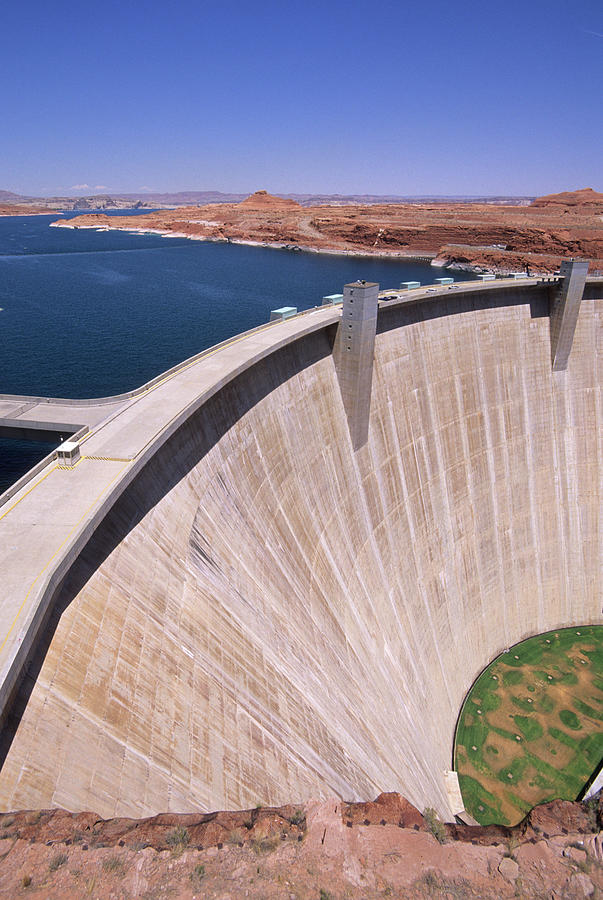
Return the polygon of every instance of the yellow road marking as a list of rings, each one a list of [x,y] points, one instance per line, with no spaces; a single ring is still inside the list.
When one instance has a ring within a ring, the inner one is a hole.
[[[102,456],[86,455],[82,455],[81,459],[84,459],[96,461],[104,461],[129,462],[133,460],[130,458],[121,458]]]
[[[76,463],[72,465],[67,465],[57,464],[56,468],[65,471],[73,471],[82,461],[83,457],[80,457]]]

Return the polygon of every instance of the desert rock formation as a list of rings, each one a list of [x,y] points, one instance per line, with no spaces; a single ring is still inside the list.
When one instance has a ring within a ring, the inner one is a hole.
[[[293,200],[279,197],[271,194],[264,190],[260,190],[251,195],[241,202],[239,206],[245,209],[274,210],[284,209],[295,210],[301,209],[301,205]]]
[[[492,899],[519,897],[580,899],[603,892],[603,835],[598,804],[586,808],[577,803],[552,803],[536,809],[515,829],[445,826],[431,820],[431,828],[420,813],[397,794],[382,794],[373,802],[353,804],[330,801],[271,809],[251,809],[244,812],[157,816],[146,820],[103,820],[92,813],[71,814],[62,810],[31,811],[0,815],[0,848],[2,871],[0,897],[58,897],[75,900],[87,895],[97,898],[132,897],[202,897],[206,900],[237,900],[246,896],[255,900],[340,900],[368,900],[454,897]]]
[[[532,272],[554,273],[563,258],[573,256],[591,259],[591,272],[603,271],[603,244],[602,195],[588,190],[542,198],[529,206],[514,206],[479,203],[404,203],[358,206],[300,206],[296,201],[275,197],[261,190],[239,204],[215,204],[203,207],[188,207],[117,220],[99,215],[82,216],[69,221],[70,227],[108,227],[129,230],[145,229],[207,240],[248,242],[332,252],[434,258],[437,264],[504,272],[523,271],[529,265]]]
[[[49,210],[45,208],[33,205],[31,206],[27,206],[15,204],[6,204],[0,203],[0,216],[23,216],[34,215],[49,214]]]
[[[548,195],[535,199],[532,204],[532,208],[562,207],[573,208],[579,211],[580,209],[591,208],[596,212],[603,213],[603,193],[595,192],[591,187],[579,190],[562,192],[557,194]]]

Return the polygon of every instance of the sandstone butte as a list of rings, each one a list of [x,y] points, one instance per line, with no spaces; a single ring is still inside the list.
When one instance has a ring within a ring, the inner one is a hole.
[[[590,273],[603,272],[603,194],[585,189],[538,198],[530,206],[513,206],[491,203],[432,202],[407,204],[339,205],[302,206],[294,201],[273,196],[261,190],[240,203],[178,208],[131,217],[111,218],[101,214],[89,214],[56,223],[76,227],[107,227],[125,230],[148,230],[205,240],[258,243],[263,245],[329,252],[432,259],[436,265],[502,272],[524,271],[527,265],[534,274],[555,272],[563,258],[576,257],[591,260]]]
[[[104,820],[90,812],[72,813],[57,809],[0,814],[0,898],[120,898],[203,898],[207,900],[237,900],[248,897],[264,900],[372,900],[389,897],[412,900],[420,898],[540,898],[550,900],[603,896],[603,835],[600,831],[602,807],[601,797],[588,805],[557,800],[534,809],[517,827],[465,826],[428,821],[398,793],[385,793],[372,802],[348,803],[333,799],[275,808],[259,808],[235,812],[164,814],[140,820],[120,818]]]

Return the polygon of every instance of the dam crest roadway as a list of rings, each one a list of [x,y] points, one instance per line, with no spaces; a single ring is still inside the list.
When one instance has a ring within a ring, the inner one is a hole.
[[[333,794],[350,800],[396,789],[419,807],[433,806],[448,819],[453,814],[445,773],[450,769],[455,722],[466,692],[484,666],[506,648],[533,634],[576,623],[601,624],[601,277],[587,277],[572,313],[569,273],[558,283],[530,278],[415,290],[378,303],[369,399],[347,403],[337,355],[342,325],[342,306],[322,307],[265,325],[209,349],[127,395],[86,401],[0,396],[0,434],[67,433],[72,438],[0,498],[0,571],[3,583],[0,646],[0,714],[4,719],[0,809],[58,806],[110,816],[275,804]],[[364,430],[351,420],[368,415]]]

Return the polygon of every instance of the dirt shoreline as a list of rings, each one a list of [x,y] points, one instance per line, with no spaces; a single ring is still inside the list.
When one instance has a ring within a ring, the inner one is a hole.
[[[32,216],[52,215],[57,213],[53,210],[43,210],[41,209],[29,211],[15,212],[13,210],[5,211],[0,207],[0,217],[5,218],[18,218]]]
[[[434,268],[443,269],[460,270],[479,273],[483,267],[459,264],[435,264],[436,253],[428,251],[413,253],[407,253],[403,251],[372,251],[368,248],[362,250],[327,248],[293,245],[280,242],[265,242],[235,238],[230,239],[174,232],[167,232],[152,228],[138,229],[128,226],[104,226],[80,224],[76,225],[70,224],[72,220],[67,220],[50,223],[50,227],[56,227],[97,231],[122,231],[127,233],[152,234],[169,239],[179,238],[202,242],[219,243],[283,250],[287,251],[359,258],[373,258],[399,260],[405,260],[409,262],[430,263]]]
[[[429,261],[434,267],[503,274],[529,271],[534,274],[550,274],[557,271],[562,260],[571,257],[589,259],[591,273],[603,270],[603,195],[587,189],[570,194],[536,200],[530,207],[489,204],[439,203],[330,206],[301,206],[293,200],[272,196],[261,190],[240,203],[213,204],[203,207],[185,207],[117,218],[95,213],[53,223],[64,227],[156,233],[162,236],[235,243],[289,250],[359,257]]]

